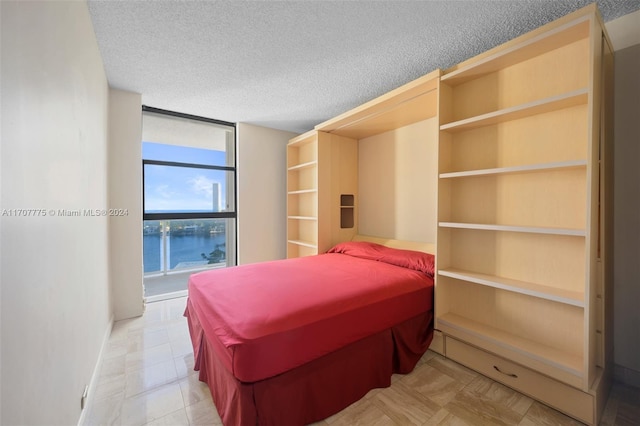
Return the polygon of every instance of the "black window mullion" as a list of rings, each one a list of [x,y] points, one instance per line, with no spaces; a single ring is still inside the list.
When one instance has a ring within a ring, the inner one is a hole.
[[[161,220],[184,219],[215,219],[236,218],[236,211],[230,212],[205,212],[163,213],[143,213],[143,220]]]
[[[231,166],[225,166],[209,165],[189,163],[174,162],[157,160],[149,160],[143,159],[143,166],[148,164],[151,165],[169,166],[173,167],[196,168],[200,169],[217,170],[235,172],[235,167]]]
[[[197,121],[199,121],[231,128],[236,129],[236,124],[234,123],[195,115],[183,113],[142,105],[142,111],[145,112],[152,113],[180,118]]]

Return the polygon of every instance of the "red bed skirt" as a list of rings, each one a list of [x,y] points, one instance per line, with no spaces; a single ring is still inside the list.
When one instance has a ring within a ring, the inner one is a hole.
[[[199,379],[208,384],[215,405],[224,425],[272,425],[283,426],[309,424],[333,415],[364,396],[368,391],[375,388],[389,387],[392,373],[406,374],[411,371],[429,346],[433,337],[432,312],[427,312],[388,329],[368,337],[281,374],[264,380],[248,383],[238,381],[216,356],[215,345],[208,341],[194,311],[189,309],[189,302],[185,314],[188,320],[191,337],[194,348],[195,370],[200,371]]]

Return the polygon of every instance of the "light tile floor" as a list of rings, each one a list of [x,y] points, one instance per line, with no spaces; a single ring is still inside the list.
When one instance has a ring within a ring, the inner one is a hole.
[[[144,278],[144,292],[145,298],[150,297],[156,297],[170,293],[184,291],[186,296],[188,284],[188,280],[193,271],[189,271],[187,272],[180,272],[164,275],[148,276]]]
[[[139,318],[116,322],[105,352],[95,393],[87,409],[85,425],[222,425],[214,406],[207,386],[199,381],[197,372],[193,371],[193,356],[186,320],[183,316],[186,297],[148,304],[144,315]],[[438,355],[428,350],[411,374],[393,376],[390,388],[372,390],[362,399],[339,413],[315,424],[315,426],[374,425],[449,425],[453,426],[498,425],[538,426],[543,425],[580,425],[576,421],[525,396]],[[600,425],[606,426],[640,425],[640,389],[617,384],[613,388]]]

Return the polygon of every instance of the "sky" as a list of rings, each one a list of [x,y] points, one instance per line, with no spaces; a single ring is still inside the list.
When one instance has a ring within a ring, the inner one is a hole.
[[[227,179],[233,179],[232,172],[213,170],[154,165],[146,164],[144,170],[144,184],[145,212],[170,211],[203,211],[210,212],[223,210],[224,205],[214,205],[214,193],[217,187],[220,192],[219,199],[224,203],[226,196]],[[155,160],[210,165],[226,166],[226,155],[225,151],[219,151],[185,147],[149,142],[142,142],[142,158],[148,160]],[[221,204],[216,200],[215,204]]]

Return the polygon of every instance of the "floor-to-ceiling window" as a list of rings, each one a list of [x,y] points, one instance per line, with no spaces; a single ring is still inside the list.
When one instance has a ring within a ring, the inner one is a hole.
[[[191,273],[207,269],[236,265],[236,217],[235,124],[221,121],[171,112],[143,106],[142,166],[143,170],[143,236],[145,297],[148,301],[183,295],[186,291],[188,277]]]

